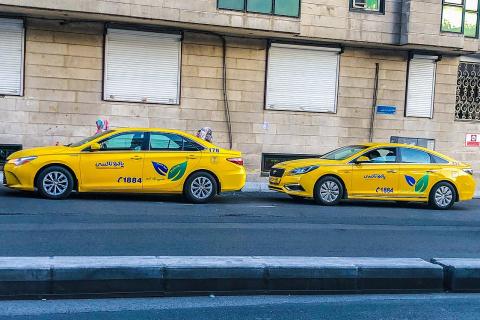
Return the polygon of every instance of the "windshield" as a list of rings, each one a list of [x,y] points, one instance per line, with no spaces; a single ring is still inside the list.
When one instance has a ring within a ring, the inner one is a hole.
[[[99,133],[87,138],[75,143],[67,145],[67,146],[72,147],[78,147],[90,142],[98,138],[113,132],[113,130],[109,130],[104,132]]]
[[[348,146],[337,149],[326,154],[320,157],[320,159],[333,160],[344,160],[363,150],[367,148],[367,146],[359,145],[356,145],[352,146]]]

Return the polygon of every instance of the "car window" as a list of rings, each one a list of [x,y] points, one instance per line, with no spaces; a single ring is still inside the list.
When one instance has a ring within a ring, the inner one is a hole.
[[[150,150],[158,150],[179,151],[183,151],[183,138],[177,135],[164,133],[150,133]]]
[[[184,138],[184,151],[200,151],[204,149],[204,147],[195,142],[190,140],[186,138]]]
[[[368,152],[362,155],[369,158],[371,163],[393,163],[397,162],[397,149],[395,148],[379,148]]]
[[[204,149],[201,145],[186,138],[179,135],[167,133],[150,133],[150,150],[161,151],[199,151]]]
[[[357,145],[355,146],[349,146],[340,148],[330,152],[320,157],[320,159],[335,160],[342,160],[346,159],[363,150],[367,148],[366,146]]]
[[[419,150],[407,148],[400,148],[402,163],[431,163],[431,157],[429,153]]]
[[[438,156],[434,155],[431,154],[431,158],[432,157],[434,163],[441,164],[446,164],[450,162]]]
[[[126,150],[131,151],[138,151],[142,150],[142,146],[144,141],[144,132],[129,132],[127,133],[119,134],[102,141],[101,144],[101,150],[112,151]]]

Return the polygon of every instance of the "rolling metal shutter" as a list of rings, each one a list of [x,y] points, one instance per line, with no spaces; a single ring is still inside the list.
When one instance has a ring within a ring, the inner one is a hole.
[[[307,111],[314,112],[336,112],[338,84],[339,53],[341,49],[281,44],[272,44],[269,53],[267,81],[266,109],[276,110]]]
[[[432,56],[424,56],[416,55],[409,62],[408,90],[407,95],[406,112],[406,116],[431,118],[433,115],[433,108],[435,84],[436,64],[438,57]]]
[[[177,34],[169,34],[109,28],[106,37],[105,59],[104,100],[153,103],[172,104],[179,104],[181,47],[181,36]]]
[[[23,95],[23,73],[24,51],[24,27],[23,20],[15,19],[8,19],[0,18],[0,94],[5,95]]]

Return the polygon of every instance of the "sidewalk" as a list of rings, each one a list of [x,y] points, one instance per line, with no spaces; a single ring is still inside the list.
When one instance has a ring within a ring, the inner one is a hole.
[[[76,297],[102,295],[113,296],[122,295],[167,296],[218,294],[279,294],[342,293],[382,293],[451,292],[480,292],[480,259],[433,259],[429,262],[416,258],[281,257],[241,256],[221,257],[209,256],[165,256],[161,257],[147,256],[139,257],[114,256],[110,257],[0,257],[0,298],[19,298],[61,296]]]

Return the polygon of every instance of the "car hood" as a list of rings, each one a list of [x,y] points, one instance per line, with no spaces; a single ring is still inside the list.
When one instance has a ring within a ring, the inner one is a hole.
[[[274,168],[278,168],[289,169],[297,168],[314,165],[337,165],[342,163],[337,160],[330,160],[315,158],[308,158],[310,159],[305,159],[293,160],[280,163],[275,165]]]
[[[21,150],[11,154],[8,158],[8,160],[10,159],[14,159],[23,157],[34,156],[48,155],[61,154],[70,153],[74,152],[74,149],[69,147],[63,146],[48,146],[50,147],[45,147],[33,148]]]

